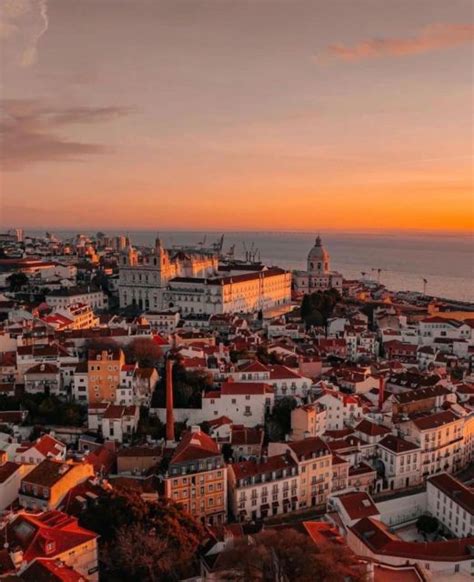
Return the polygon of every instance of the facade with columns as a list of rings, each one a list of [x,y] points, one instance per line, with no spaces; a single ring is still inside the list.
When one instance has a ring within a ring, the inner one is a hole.
[[[130,305],[135,305],[143,309],[163,309],[163,293],[170,280],[177,277],[203,278],[218,274],[218,256],[205,253],[191,253],[168,250],[163,247],[161,240],[157,238],[152,253],[147,255],[139,252],[129,245],[121,256],[119,268],[119,295],[120,307],[124,308]]]
[[[330,255],[324,247],[320,236],[318,236],[315,241],[314,245],[310,251],[307,258],[307,271],[294,271],[293,276],[294,290],[297,295],[309,294],[334,288],[342,292],[343,275],[330,269]]]

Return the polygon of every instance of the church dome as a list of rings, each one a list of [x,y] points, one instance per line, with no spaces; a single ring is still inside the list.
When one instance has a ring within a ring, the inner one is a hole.
[[[310,251],[308,255],[308,261],[317,262],[327,262],[329,259],[329,254],[322,245],[322,241],[320,236],[318,236],[315,241],[315,244]]]

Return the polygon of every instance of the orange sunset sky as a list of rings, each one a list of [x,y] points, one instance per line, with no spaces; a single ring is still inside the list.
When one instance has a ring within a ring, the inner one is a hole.
[[[313,230],[317,228],[358,230],[395,229],[470,231],[474,224],[472,137],[473,7],[469,0],[5,0],[0,3],[1,105],[0,134],[0,227],[22,226],[32,228]]]

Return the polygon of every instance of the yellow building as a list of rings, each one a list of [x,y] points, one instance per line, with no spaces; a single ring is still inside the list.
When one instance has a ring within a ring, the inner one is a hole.
[[[114,347],[100,350],[90,350],[88,356],[88,400],[89,404],[107,401],[108,402],[115,402],[116,396],[116,391],[120,383],[120,372],[122,367],[125,363],[125,357],[123,351],[119,348]]]
[[[94,470],[92,465],[86,462],[77,463],[67,462],[63,462],[46,459],[39,464],[27,475],[22,479],[19,494],[19,501],[22,506],[29,509],[47,511],[45,510],[56,509],[69,491],[78,484],[94,476]]]
[[[183,508],[196,518],[207,524],[220,524],[225,522],[227,517],[227,469],[224,464],[223,458],[215,441],[196,427],[192,427],[190,432],[185,433],[175,450],[169,464],[168,475],[165,479],[165,496],[180,504]]]

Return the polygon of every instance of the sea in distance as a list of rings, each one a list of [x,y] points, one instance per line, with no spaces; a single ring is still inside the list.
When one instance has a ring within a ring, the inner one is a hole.
[[[268,265],[276,265],[290,269],[306,269],[306,256],[314,243],[316,235],[320,234],[331,258],[331,268],[341,272],[345,278],[352,279],[371,278],[376,280],[380,269],[380,282],[391,290],[423,291],[423,279],[427,280],[427,294],[432,296],[474,302],[474,236],[467,234],[428,233],[348,233],[331,231],[325,232],[235,232],[224,232],[224,253],[234,244],[236,258],[244,258],[245,249],[258,249],[261,261]],[[205,247],[217,241],[221,232],[177,231],[158,231],[165,246],[194,245],[205,240]],[[150,231],[102,230],[108,236],[127,233],[133,245],[153,245],[157,232]],[[53,230],[54,234],[62,239],[72,238],[77,232]],[[26,231],[33,236],[44,235],[44,231]],[[83,234],[92,235],[98,231],[84,231]]]

